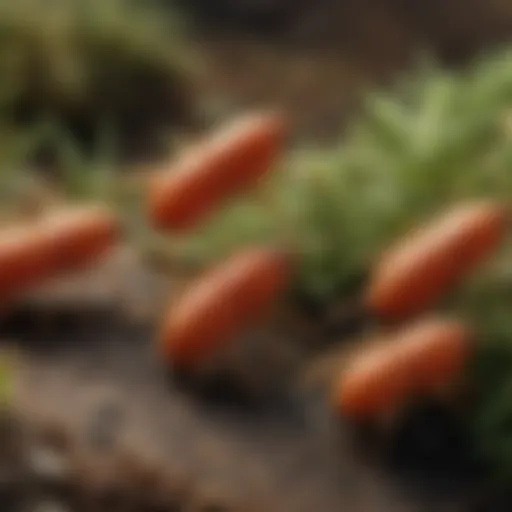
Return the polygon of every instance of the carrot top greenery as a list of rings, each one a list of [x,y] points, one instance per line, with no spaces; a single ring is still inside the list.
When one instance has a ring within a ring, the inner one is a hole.
[[[206,264],[227,254],[242,243],[282,236],[286,229],[302,255],[299,287],[306,293],[322,300],[349,293],[378,253],[397,237],[429,217],[440,208],[462,199],[490,197],[498,199],[511,197],[512,177],[509,166],[512,162],[511,126],[507,118],[509,102],[512,96],[512,63],[505,52],[496,57],[484,59],[469,70],[458,73],[428,70],[403,82],[397,92],[372,94],[367,97],[363,115],[353,123],[338,146],[332,149],[304,149],[291,153],[282,168],[253,196],[232,203],[191,236],[161,241],[163,250],[182,255],[184,261]]]

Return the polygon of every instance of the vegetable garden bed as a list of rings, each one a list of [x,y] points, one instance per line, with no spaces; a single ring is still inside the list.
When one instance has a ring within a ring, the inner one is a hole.
[[[366,115],[338,148],[284,153],[287,126],[285,114],[247,115],[202,138],[176,158],[176,163],[145,174],[134,184],[102,169],[66,174],[55,197],[44,197],[31,214],[5,218],[6,228],[0,235],[0,283],[6,306],[2,335],[20,349],[20,358],[6,366],[4,409],[4,445],[10,445],[9,420],[20,421],[22,450],[13,452],[3,487],[16,511],[23,499],[57,499],[70,509],[193,510],[328,510],[406,510],[471,510],[489,484],[499,489],[511,474],[508,390],[511,356],[509,320],[510,136],[506,116],[512,85],[507,53],[464,75],[427,74],[404,90],[400,100],[372,95]],[[64,454],[72,469],[60,477],[57,494],[32,459],[41,448],[33,415],[49,418],[72,437],[78,454]],[[89,303],[104,311],[87,311],[85,296],[93,275],[56,291],[52,281],[97,263],[110,250],[113,261],[99,272]],[[168,269],[160,273],[140,256],[156,250]],[[195,503],[210,484],[222,496],[219,503]],[[105,202],[104,207],[67,208],[78,194],[81,203]],[[169,472],[195,481],[186,493]],[[116,396],[105,409],[94,410],[111,391]],[[140,478],[159,492],[136,491]],[[16,485],[27,485],[35,492],[16,496]],[[162,492],[177,504],[152,502]],[[113,248],[128,247],[125,261]],[[131,417],[119,425],[119,408]],[[409,484],[402,486],[398,470],[404,470]],[[113,438],[107,431],[114,414]],[[428,491],[412,484],[427,483]]]

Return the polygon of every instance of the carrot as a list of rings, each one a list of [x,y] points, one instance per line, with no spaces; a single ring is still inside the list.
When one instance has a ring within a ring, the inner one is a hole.
[[[404,351],[411,362],[412,374],[418,391],[433,391],[450,383],[454,377],[462,373],[470,350],[469,342],[471,338],[469,331],[462,323],[452,320],[431,318],[420,322],[403,332],[404,339],[408,337],[408,343],[404,345]]]
[[[4,229],[0,234],[0,296],[1,300],[23,292],[62,272],[74,269],[86,264],[98,257],[115,243],[118,233],[117,219],[107,211],[100,208],[87,207],[71,209],[43,217],[34,222]]]
[[[419,321],[392,335],[383,336],[376,345],[363,350],[350,360],[335,390],[335,403],[338,410],[349,417],[366,420],[376,418],[383,414],[395,411],[411,394],[435,391],[440,386],[448,384],[462,369],[468,353],[468,334],[462,325],[452,320],[430,318]]]
[[[266,311],[273,300],[285,288],[287,281],[287,258],[278,251],[262,248],[249,248],[235,255],[219,266],[211,270],[197,280],[171,310],[165,319],[159,340],[159,347],[166,360],[175,367],[188,369],[206,360],[220,348],[230,341],[235,334]]]
[[[43,227],[46,240],[53,245],[53,264],[56,271],[74,270],[85,266],[94,261],[108,250],[114,246],[120,236],[120,224],[115,214],[105,208],[95,206],[70,208],[47,217],[44,221]]]
[[[46,274],[50,264],[48,250],[41,232],[31,226],[32,230],[25,227],[15,227],[3,229],[0,235],[0,302],[16,293],[24,291],[32,285],[39,282]]]
[[[385,319],[397,320],[417,313],[433,304],[446,291],[461,278],[469,273],[496,249],[505,233],[506,221],[506,210],[502,205],[489,201],[462,204],[422,229],[411,234],[384,254],[374,271],[364,300],[369,311]]]
[[[335,390],[335,408],[343,414],[354,419],[363,420],[375,418],[389,411],[393,411],[408,392],[410,384],[404,364],[401,358],[393,358],[389,352],[389,347],[379,346],[363,352],[351,361],[343,373],[340,381]]]
[[[246,115],[237,119],[188,151],[180,158],[173,169],[157,174],[151,181],[148,193],[148,212],[150,220],[155,228],[163,230],[176,230],[180,231],[190,229],[207,216],[221,203],[231,196],[240,193],[253,186],[270,168],[283,146],[286,129],[284,117],[276,113],[263,114],[259,113]]]

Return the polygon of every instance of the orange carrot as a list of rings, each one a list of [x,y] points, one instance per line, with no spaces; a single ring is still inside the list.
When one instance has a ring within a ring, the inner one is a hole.
[[[470,351],[469,341],[471,337],[466,327],[459,322],[452,320],[445,320],[432,318],[418,323],[403,332],[404,339],[408,337],[408,343],[403,346],[404,353],[411,362],[412,374],[418,391],[431,391],[450,383],[453,378],[462,372]]]
[[[74,208],[44,217],[34,222],[4,229],[0,234],[0,300],[22,293],[63,272],[77,268],[88,263],[98,257],[115,243],[118,235],[118,226],[117,219],[107,211],[100,208]]]
[[[488,201],[482,201],[460,205],[431,224],[412,234],[385,253],[374,271],[365,299],[368,310],[386,319],[397,320],[417,313],[433,304],[451,286],[489,256],[497,248],[505,233],[507,211],[502,205]]]
[[[86,266],[114,246],[120,236],[120,224],[115,214],[105,208],[95,206],[70,208],[54,214],[43,220],[45,237],[53,246],[53,262],[55,270],[61,272],[68,269],[73,270],[80,267]]]
[[[50,254],[42,233],[32,226],[30,228],[24,227],[16,227],[4,229],[0,233],[0,303],[14,294],[24,291],[42,280],[51,264]]]
[[[240,193],[253,186],[271,167],[283,146],[286,129],[285,119],[279,113],[247,115],[236,120],[186,152],[172,169],[155,176],[150,184],[148,196],[149,217],[155,228],[163,230],[186,230],[193,227],[230,196]]]
[[[367,351],[364,351],[351,361],[343,373],[340,383],[336,386],[334,399],[336,409],[348,417],[360,420],[376,418],[389,411],[393,411],[407,394],[410,387],[409,376],[404,363],[400,357],[393,357],[394,353],[390,353],[390,346],[376,346]]]
[[[468,353],[468,334],[462,325],[452,320],[429,318],[418,322],[393,335],[384,336],[379,344],[360,351],[348,364],[336,389],[335,402],[338,410],[350,417],[364,420],[376,418],[385,413],[395,411],[411,394],[429,392],[449,383],[462,369]]]
[[[159,342],[161,350],[166,360],[174,366],[188,369],[208,359],[212,353],[229,342],[236,333],[265,312],[279,293],[284,289],[287,283],[287,258],[280,252],[263,248],[251,248],[238,253],[197,280],[172,309],[165,319]]]

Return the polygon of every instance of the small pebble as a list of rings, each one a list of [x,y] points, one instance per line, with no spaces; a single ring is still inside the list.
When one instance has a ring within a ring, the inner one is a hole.
[[[108,450],[114,447],[116,438],[124,420],[124,411],[121,405],[115,400],[110,400],[101,404],[93,414],[93,418],[88,429],[88,438],[92,447],[98,450]]]
[[[9,463],[0,466],[0,512],[186,512],[229,512],[233,510],[219,493],[209,492],[196,493],[194,487],[189,481],[167,472],[136,454],[117,450],[109,453],[96,453],[92,459],[78,455],[82,452],[74,450],[73,441],[66,430],[57,425],[45,425],[28,430],[24,427],[23,444],[25,448],[19,456],[16,464]],[[105,409],[100,409],[100,422],[103,418],[101,414],[106,414],[107,422],[118,419],[118,408],[110,409],[111,401]],[[7,429],[11,435],[17,429]],[[10,425],[22,426],[17,421]]]
[[[67,458],[62,454],[50,448],[42,446],[34,446],[29,451],[28,456],[30,469],[34,476],[45,481],[52,481],[63,480],[69,475],[70,469]]]

